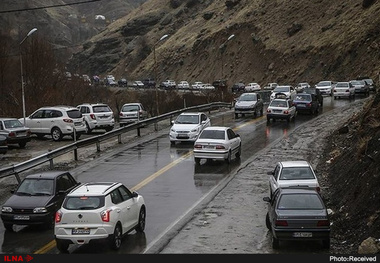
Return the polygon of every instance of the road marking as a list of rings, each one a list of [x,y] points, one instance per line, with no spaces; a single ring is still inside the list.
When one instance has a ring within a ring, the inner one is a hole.
[[[38,250],[33,253],[34,254],[44,254],[55,247],[56,247],[56,242],[57,241],[53,240],[51,241],[47,244]]]

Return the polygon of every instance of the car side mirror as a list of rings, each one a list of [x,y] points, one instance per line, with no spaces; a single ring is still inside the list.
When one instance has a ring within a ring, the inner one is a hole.
[[[138,193],[136,192],[132,192],[132,197],[137,197],[138,195]]]
[[[176,122],[173,120],[169,123],[172,125]]]
[[[267,171],[267,175],[274,175],[274,172],[273,171],[269,171],[268,173]]]
[[[272,200],[268,197],[264,197],[263,200],[264,201],[266,202],[270,202]]]

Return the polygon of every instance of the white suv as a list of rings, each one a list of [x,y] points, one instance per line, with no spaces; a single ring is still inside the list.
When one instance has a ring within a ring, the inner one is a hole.
[[[19,121],[29,128],[32,134],[36,134],[38,138],[42,138],[46,135],[50,135],[54,141],[58,141],[62,140],[63,136],[69,135],[74,139],[78,139],[82,134],[86,132],[86,128],[84,120],[82,114],[76,107],[68,106],[54,106],[52,107],[43,107],[38,109],[25,119],[25,124],[23,118],[20,118]]]
[[[71,191],[66,197],[60,209],[56,212],[55,221],[54,234],[58,250],[63,253],[67,252],[70,244],[88,244],[97,240],[108,240],[111,249],[118,250],[121,246],[123,236],[132,231],[143,232],[145,228],[146,212],[146,208],[144,198],[136,192],[131,191],[121,183],[115,182],[89,182],[81,185]]]
[[[87,104],[83,104],[76,106],[80,111],[84,117],[85,122],[86,126],[86,131],[89,135],[94,129],[105,129],[106,132],[111,131],[114,127],[115,123],[114,114],[112,110],[108,105],[103,103],[91,104],[85,103]]]

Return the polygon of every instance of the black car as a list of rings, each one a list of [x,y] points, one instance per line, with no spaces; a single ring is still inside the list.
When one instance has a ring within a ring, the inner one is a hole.
[[[225,80],[215,80],[214,82],[213,80],[212,86],[213,86],[217,89],[223,90],[227,88],[227,84]]]
[[[141,81],[143,82],[145,88],[154,88],[156,87],[156,83],[154,79],[148,78]]]
[[[305,93],[311,94],[315,94],[319,102],[320,106],[323,106],[323,97],[319,89],[313,88],[306,88],[302,91]]]
[[[7,138],[5,135],[1,135],[0,133],[0,154],[6,154],[8,149]]]
[[[118,86],[121,87],[127,87],[128,85],[128,83],[126,79],[124,78],[120,78],[122,79],[118,80]]]
[[[302,93],[298,93],[295,97],[292,103],[295,106],[298,113],[303,112],[313,114],[318,113],[319,111],[320,104],[316,95],[314,94]]]
[[[281,241],[289,240],[287,241],[321,241],[323,247],[327,249],[330,248],[330,222],[328,212],[323,200],[319,193],[314,189],[300,188],[296,187],[294,188],[278,188],[273,194],[273,198],[265,197],[262,199],[268,203],[268,210],[265,221],[267,227],[272,233],[272,246],[274,249],[278,249]]]
[[[233,93],[236,92],[243,92],[245,89],[245,84],[241,82],[239,82],[235,83],[232,87],[232,91]]]
[[[73,188],[79,184],[68,171],[47,171],[33,174],[31,174],[25,177],[16,190],[12,191],[12,196],[2,205],[1,212],[1,216],[5,229],[13,232],[13,225],[40,225],[50,229],[54,228],[54,219],[56,211],[60,208],[65,197]]]

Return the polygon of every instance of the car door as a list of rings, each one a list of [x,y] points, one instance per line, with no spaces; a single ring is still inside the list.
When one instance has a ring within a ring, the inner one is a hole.
[[[227,130],[227,137],[229,141],[230,146],[230,150],[231,148],[233,154],[234,154],[238,151],[240,143],[240,137],[230,128],[228,129]]]
[[[128,231],[137,225],[138,221],[139,213],[139,206],[136,198],[133,198],[131,191],[124,186],[121,186],[117,189],[120,193],[122,198],[122,202],[120,204],[121,210],[122,208],[123,231],[124,232]]]
[[[276,164],[276,166],[274,170],[271,174],[269,178],[269,181],[270,193],[272,197],[273,192],[277,189],[279,184],[278,182],[281,168],[279,164]]]
[[[25,120],[26,122],[25,126],[29,127],[32,133],[41,133],[41,121],[43,120],[44,116],[44,110],[42,109],[40,110],[38,110],[31,115]]]
[[[292,117],[295,116],[296,112],[296,107],[293,105],[292,101],[288,100],[287,103],[290,114]]]
[[[200,117],[201,119],[201,130],[203,130],[205,128],[210,126],[211,124],[211,122],[207,115],[202,113]]]

